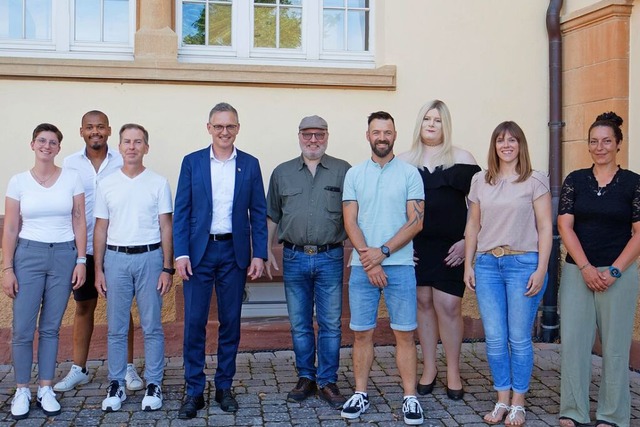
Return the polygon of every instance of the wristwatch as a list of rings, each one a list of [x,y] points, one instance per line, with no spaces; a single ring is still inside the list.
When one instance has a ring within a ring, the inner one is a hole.
[[[616,278],[620,278],[621,276],[621,270],[614,266],[610,266],[609,268],[609,272],[612,277]]]
[[[387,258],[390,257],[391,254],[389,248],[387,246],[383,245],[380,248],[381,251],[383,255],[385,255]]]
[[[167,274],[174,275],[176,271],[176,269],[174,268],[168,268],[164,267],[162,270],[162,272],[169,273]]]

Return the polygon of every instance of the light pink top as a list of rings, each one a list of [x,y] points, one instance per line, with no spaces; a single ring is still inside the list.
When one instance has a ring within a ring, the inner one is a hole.
[[[486,252],[496,247],[506,245],[514,250],[532,252],[538,252],[538,235],[533,205],[534,201],[550,191],[548,176],[536,171],[524,182],[516,183],[517,176],[497,180],[495,186],[485,182],[485,171],[480,171],[472,177],[470,192],[468,198],[471,202],[479,204],[480,210],[480,230],[478,235],[477,252]]]

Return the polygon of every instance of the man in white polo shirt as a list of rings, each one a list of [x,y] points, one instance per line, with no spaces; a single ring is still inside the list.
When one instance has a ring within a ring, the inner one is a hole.
[[[142,409],[146,411],[159,410],[162,406],[162,395],[161,388],[164,364],[164,336],[161,321],[162,298],[172,286],[173,264],[172,233],[172,200],[168,181],[163,177],[147,169],[143,164],[143,158],[148,152],[148,133],[142,126],[135,124],[124,124],[120,130],[119,148],[123,158],[123,168],[100,181],[97,188],[95,210],[96,222],[94,232],[95,281],[98,292],[107,299],[108,349],[108,376],[110,383],[107,389],[107,396],[102,403],[103,411],[110,412],[119,410],[126,397],[124,386],[127,367],[126,348],[129,325],[128,317],[135,294],[144,336],[146,393],[142,401]]]
[[[111,129],[107,115],[101,111],[91,110],[83,115],[81,120],[80,135],[85,143],[85,148],[68,156],[64,160],[63,168],[76,170],[81,178],[85,192],[85,209],[87,228],[87,276],[85,284],[73,292],[75,303],[73,338],[73,365],[65,377],[55,384],[54,390],[58,392],[66,392],[89,382],[89,373],[86,367],[91,340],[94,328],[94,317],[98,296],[94,281],[93,234],[95,219],[93,214],[95,199],[95,190],[98,181],[118,170],[122,167],[122,157],[117,151],[109,149],[108,140],[111,135]],[[133,391],[143,389],[143,383],[133,364],[133,321],[130,314],[130,324],[127,353],[128,361],[126,379],[126,389]]]

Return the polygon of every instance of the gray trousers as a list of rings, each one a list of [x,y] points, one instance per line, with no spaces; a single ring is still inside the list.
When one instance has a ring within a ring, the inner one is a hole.
[[[33,359],[33,345],[36,323],[38,327],[38,376],[40,380],[54,380],[60,326],[72,288],[71,280],[77,256],[77,252],[74,241],[59,243],[44,243],[19,238],[14,257],[14,269],[19,288],[17,295],[13,302],[13,330],[12,349],[16,384],[25,384],[30,382]]]
[[[162,324],[162,297],[157,287],[163,264],[163,254],[161,249],[139,254],[128,254],[107,250],[105,254],[104,265],[105,278],[107,286],[108,357],[108,377],[110,381],[116,380],[124,386],[127,366],[127,339],[129,327],[129,316],[134,296],[136,299],[144,338],[145,360],[145,371],[144,376],[147,384],[162,385],[164,362],[164,334]]]
[[[571,418],[581,423],[590,423],[590,415],[589,388],[591,380],[592,358],[591,354],[597,327],[600,334],[603,355],[602,362],[603,366],[597,404],[596,419],[613,423],[620,427],[628,427],[630,422],[629,356],[639,284],[637,265],[632,263],[606,292],[593,292],[585,284],[578,268],[575,264],[564,263],[560,288],[561,332],[562,342],[561,375],[561,398],[560,415]],[[605,268],[598,269],[606,272]]]

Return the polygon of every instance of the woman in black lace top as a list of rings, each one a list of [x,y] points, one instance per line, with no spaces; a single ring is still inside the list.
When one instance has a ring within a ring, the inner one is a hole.
[[[603,367],[596,414],[596,427],[630,426],[629,356],[638,291],[638,273],[636,261],[640,253],[640,175],[618,167],[616,156],[623,139],[621,128],[622,119],[613,112],[600,115],[589,129],[588,149],[594,163],[591,168],[574,171],[567,176],[562,188],[559,210],[558,228],[567,252],[560,287],[560,297],[562,350],[560,426],[571,427],[590,422],[589,388],[591,373],[591,353],[597,327],[601,338],[603,353]]]

